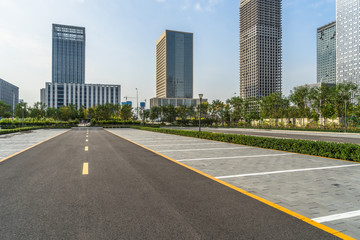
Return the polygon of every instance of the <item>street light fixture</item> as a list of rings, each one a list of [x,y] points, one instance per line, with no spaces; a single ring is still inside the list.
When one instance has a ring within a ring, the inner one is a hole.
[[[22,110],[22,127],[24,127],[24,106],[21,106]]]
[[[199,132],[201,132],[201,106],[203,95],[204,94],[199,94],[200,101],[199,110]]]
[[[232,127],[232,112],[233,110],[231,106],[230,111],[230,127]],[[236,92],[232,94],[232,99],[236,94]]]
[[[137,113],[137,119],[139,119],[139,111],[138,98],[138,88],[136,88],[137,96],[137,107],[136,105]]]

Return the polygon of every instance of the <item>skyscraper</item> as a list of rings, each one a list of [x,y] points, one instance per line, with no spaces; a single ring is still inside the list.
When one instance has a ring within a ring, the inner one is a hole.
[[[317,29],[317,82],[319,83],[332,84],[336,84],[336,21],[328,24]]]
[[[360,21],[360,14],[359,16],[360,8],[360,0],[336,0],[336,30],[337,34],[336,38],[336,49],[337,53],[336,60],[336,79],[337,83],[342,82],[352,82],[360,85]]]
[[[66,25],[53,24],[52,29],[52,83],[85,83],[85,27],[66,26]]]
[[[282,88],[282,22],[281,18],[282,12],[282,0],[241,0],[240,5],[240,96],[245,99],[252,97],[259,98],[275,92],[281,92]]]
[[[193,34],[189,33],[166,30],[156,42],[156,98],[193,98]]]
[[[4,101],[6,104],[11,105],[11,106],[12,111],[15,107],[15,106],[19,101],[19,88],[16,86],[0,78],[0,101]]]

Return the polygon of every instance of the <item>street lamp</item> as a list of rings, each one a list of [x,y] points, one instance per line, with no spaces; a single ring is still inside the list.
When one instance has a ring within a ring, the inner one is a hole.
[[[199,94],[200,101],[199,110],[199,132],[201,132],[201,106],[203,95],[204,94]]]
[[[24,127],[24,106],[21,106],[22,110],[22,127]]]
[[[230,127],[232,127],[232,106],[230,109]],[[236,94],[236,92],[231,95],[233,96],[237,95]]]
[[[138,88],[136,88],[137,94],[137,104],[136,109],[137,107],[137,117],[139,120],[139,112],[138,99]]]

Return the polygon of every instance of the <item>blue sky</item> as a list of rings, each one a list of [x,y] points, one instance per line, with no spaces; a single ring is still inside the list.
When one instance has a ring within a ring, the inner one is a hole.
[[[20,97],[31,104],[40,99],[40,88],[44,87],[46,82],[51,82],[51,24],[55,23],[82,26],[86,27],[87,40],[86,45],[86,83],[106,83],[122,85],[122,97],[127,96],[132,97],[136,96],[135,88],[139,88],[139,100],[149,99],[155,96],[155,42],[165,29],[194,32],[194,97],[200,92],[211,101],[217,99],[224,100],[239,92],[239,10],[240,0],[68,0],[0,0],[0,77],[20,87]],[[283,0],[283,92],[286,96],[297,85],[316,82],[316,28],[335,20],[336,0]]]

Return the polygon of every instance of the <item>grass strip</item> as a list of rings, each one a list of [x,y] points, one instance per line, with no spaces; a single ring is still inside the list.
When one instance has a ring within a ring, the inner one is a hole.
[[[202,132],[187,130],[167,129],[161,128],[155,128],[136,126],[132,126],[132,128],[142,130],[191,137],[237,144],[257,147],[276,150],[298,153],[331,158],[360,162],[360,145],[354,144],[319,141],[315,141],[294,139],[282,139],[265,137],[249,136],[233,134],[205,132]]]

